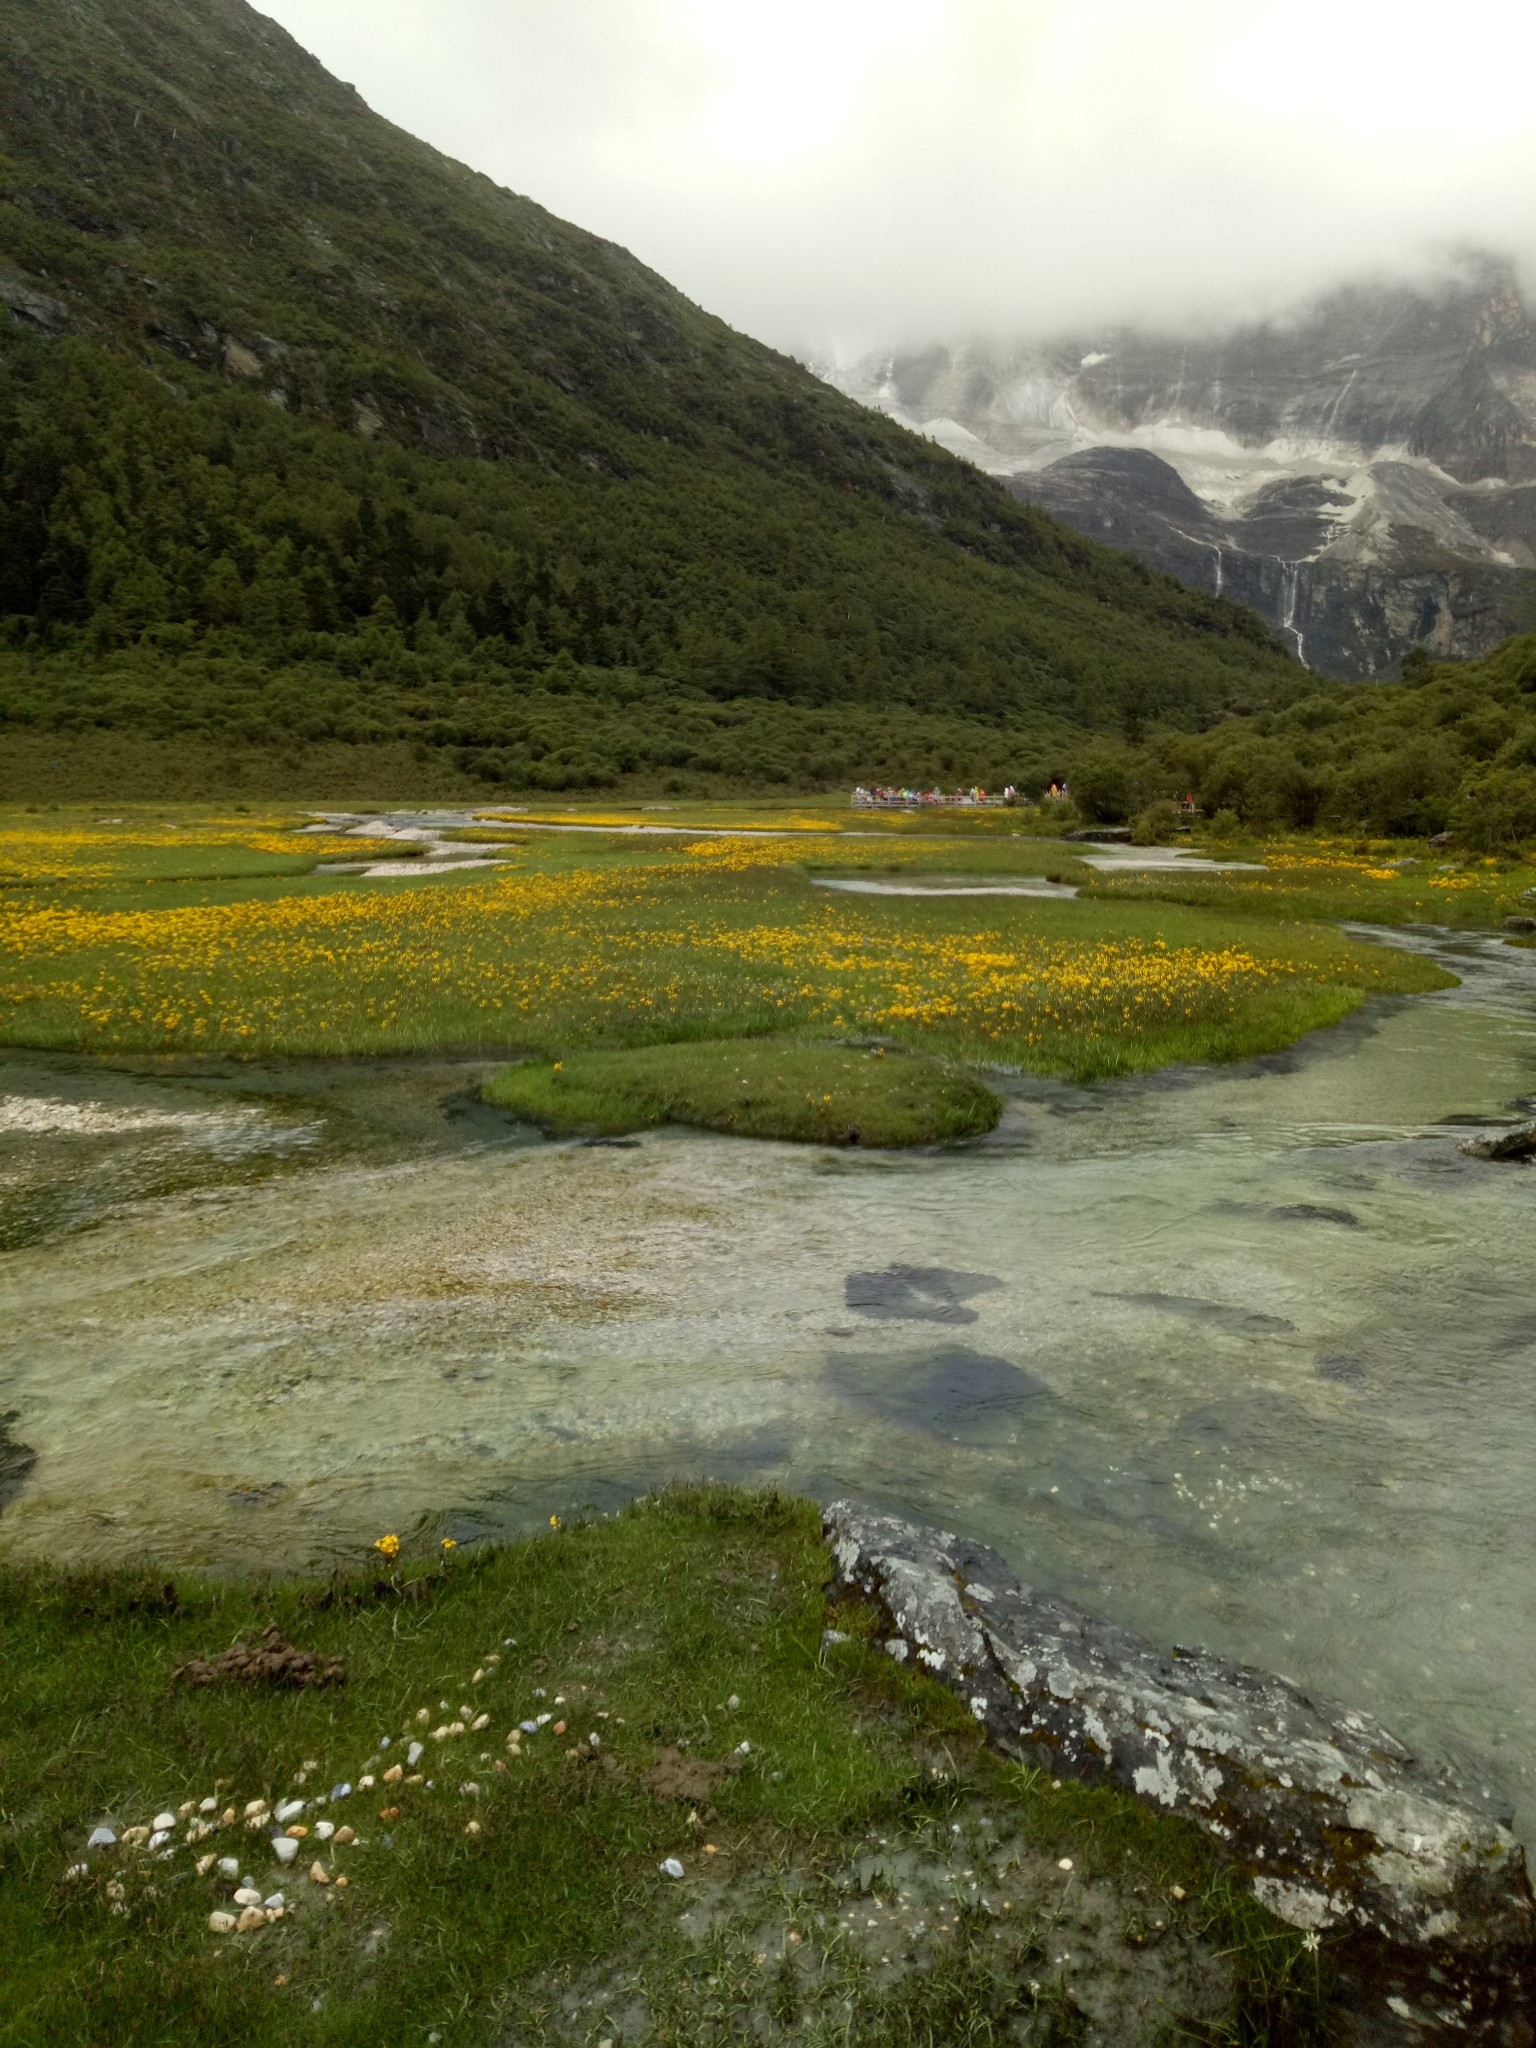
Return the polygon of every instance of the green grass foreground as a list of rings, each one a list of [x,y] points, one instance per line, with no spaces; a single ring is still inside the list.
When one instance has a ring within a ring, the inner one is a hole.
[[[558,1134],[615,1135],[675,1123],[742,1136],[805,1142],[891,1147],[917,1146],[980,1136],[997,1125],[1001,1100],[976,1079],[939,1061],[863,1048],[772,1039],[689,1043],[579,1054],[563,1062],[515,1065],[486,1084],[486,1099]]]
[[[1188,2039],[1173,1985],[1205,1986],[1200,2040],[1284,2044],[1321,2039],[1326,1979],[1300,1942],[1226,1881],[1194,1831],[1118,1796],[1047,1781],[986,1753],[964,1708],[934,1682],[902,1670],[869,1639],[874,1617],[845,1605],[832,1616],[848,1641],[823,1645],[829,1565],[812,1503],[710,1487],[662,1496],[590,1525],[324,1584],[175,1582],[136,1570],[86,1576],[12,1570],[0,1578],[5,1704],[0,1726],[0,2040],[7,2048],[254,2043],[727,2043],[747,2036],[899,2048],[942,2042],[1076,2042],[1102,1971],[1158,1970],[1165,2010],[1137,2010],[1128,1974],[1125,2041]],[[300,1690],[238,1682],[196,1687],[172,1674],[275,1622],[289,1641],[343,1662],[346,1682]],[[310,1834],[285,1872],[246,1805],[314,1795],[345,1781],[351,1796],[305,1807],[300,1827],[328,1814],[357,1832],[343,1847]],[[194,1859],[218,1854],[287,1900],[282,1918],[242,1934],[210,1929],[234,1883]],[[84,1846],[93,1825],[146,1826],[163,1810],[179,1813],[166,1854]],[[863,1932],[902,1916],[900,1885],[916,1889],[924,1861],[951,1891],[905,1939]],[[1080,1909],[1108,1931],[1101,1965],[1061,1963],[1062,1929]],[[415,1738],[425,1754],[402,1782],[382,1775]]]

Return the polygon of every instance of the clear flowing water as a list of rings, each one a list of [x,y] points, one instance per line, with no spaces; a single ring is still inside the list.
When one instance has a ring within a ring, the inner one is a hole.
[[[1026,1576],[1148,1633],[1275,1667],[1368,1710],[1435,1750],[1480,1756],[1536,1824],[1536,1615],[1531,1498],[1536,1456],[1535,1170],[1467,1160],[1456,1120],[1500,1116],[1536,1090],[1536,953],[1421,934],[1465,976],[1460,989],[1372,1008],[1276,1059],[1086,1088],[1018,1081],[994,1137],[948,1154],[859,1155],[663,1131],[623,1145],[547,1144],[473,1102],[482,1067],[438,1060],[180,1069],[16,1053],[0,1062],[0,1555],[273,1568],[352,1558],[382,1529],[474,1535],[612,1503],[676,1474],[768,1478],[822,1495],[848,1490],[996,1543]]]

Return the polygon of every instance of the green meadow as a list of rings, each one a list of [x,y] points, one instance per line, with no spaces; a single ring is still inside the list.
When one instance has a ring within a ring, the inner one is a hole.
[[[766,833],[767,812],[680,818],[714,832],[627,835],[617,814],[587,813],[595,831],[538,830],[538,818],[482,819],[464,853],[495,853],[484,865],[439,872],[418,858],[390,879],[319,871],[323,861],[398,857],[399,847],[295,832],[301,815],[12,813],[0,819],[0,1041],[119,1055],[348,1056],[474,1046],[535,1063],[507,1080],[508,1098],[554,1128],[631,1128],[666,1116],[766,1135],[871,1134],[914,1143],[984,1128],[983,1100],[956,1065],[1095,1078],[1277,1050],[1378,995],[1442,986],[1442,970],[1319,918],[1305,869],[1254,876],[1096,875],[1069,848],[1007,823],[1007,813],[857,825],[806,808]],[[848,894],[823,885],[838,878],[1067,884],[1078,895]],[[1450,901],[1489,918],[1519,895],[1520,876],[1477,869]],[[1402,886],[1355,869],[1350,914],[1367,919]],[[732,1109],[711,1077],[733,1041],[763,1041],[730,1083]],[[647,1048],[646,1065],[580,1064]],[[929,1107],[908,1115],[915,1083]]]

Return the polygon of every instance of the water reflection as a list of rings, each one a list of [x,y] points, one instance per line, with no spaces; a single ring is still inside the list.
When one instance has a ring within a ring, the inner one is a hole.
[[[388,1527],[500,1530],[618,1501],[678,1473],[769,1478],[825,1494],[846,1489],[997,1543],[1029,1577],[1161,1639],[1206,1643],[1345,1696],[1430,1746],[1489,1754],[1519,1796],[1536,1755],[1536,1637],[1529,1476],[1536,1447],[1536,1324],[1528,1276],[1536,1172],[1463,1158],[1464,1120],[1499,1116],[1536,1090],[1536,954],[1421,934],[1467,977],[1444,995],[1383,1004],[1286,1054],[1234,1068],[1083,1088],[1019,1080],[995,1135],[953,1154],[862,1156],[663,1132],[623,1147],[542,1144],[474,1101],[483,1062],[394,1061],[182,1070],[13,1055],[0,1062],[0,1308],[0,1552],[96,1559],[142,1550],[190,1565],[328,1564]]]

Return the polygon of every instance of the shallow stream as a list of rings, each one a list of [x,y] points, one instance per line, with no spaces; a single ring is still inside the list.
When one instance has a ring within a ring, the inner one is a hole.
[[[0,1554],[268,1569],[355,1559],[381,1530],[467,1536],[614,1504],[673,1475],[767,1478],[824,1496],[846,1490],[996,1543],[1026,1576],[1149,1633],[1282,1669],[1438,1750],[1485,1756],[1536,1836],[1536,1300],[1531,1285],[1536,1170],[1465,1159],[1457,1119],[1499,1118],[1536,1090],[1536,956],[1487,940],[1419,935],[1465,978],[1445,994],[1381,1004],[1275,1059],[1085,1088],[1015,1080],[997,1133],[953,1153],[896,1156],[772,1146],[668,1130],[621,1144],[546,1143],[475,1103],[482,1064],[436,1060],[186,1067],[17,1053],[0,1054]]]

